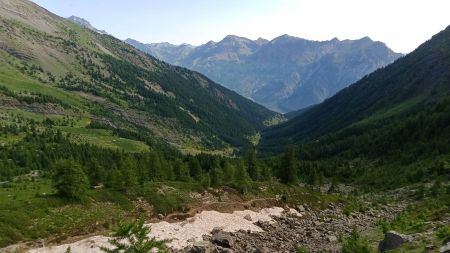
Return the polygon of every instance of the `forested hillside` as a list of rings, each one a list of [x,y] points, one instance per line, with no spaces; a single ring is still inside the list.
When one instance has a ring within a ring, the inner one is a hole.
[[[359,182],[362,186],[370,188],[393,187],[449,174],[450,146],[448,141],[450,134],[450,26],[417,49],[394,63],[367,76],[324,102],[301,113],[285,123],[268,129],[263,133],[260,148],[262,153],[281,152],[284,145],[296,143],[296,159],[300,159],[299,172],[305,178],[318,175],[350,182]]]
[[[249,139],[264,127],[264,122],[271,119],[276,114],[211,81],[201,74],[164,63],[141,52],[113,37],[83,28],[55,15],[28,1],[1,1],[0,38],[0,80],[2,107],[2,112],[31,112],[45,117],[47,115],[72,117],[78,119],[74,126],[59,128],[64,133],[77,133],[82,142],[93,143],[98,136],[97,132],[102,132],[114,139],[114,136],[145,142],[151,139],[152,143],[167,144],[184,152],[214,151],[231,154],[235,148],[240,148],[250,144]]]

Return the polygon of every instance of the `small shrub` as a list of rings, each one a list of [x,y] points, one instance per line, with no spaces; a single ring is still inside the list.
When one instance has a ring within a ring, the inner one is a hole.
[[[144,219],[141,217],[140,219],[134,222],[122,222],[115,230],[113,235],[113,239],[109,240],[113,248],[101,247],[101,250],[107,253],[120,253],[124,252],[131,253],[147,253],[154,252],[154,248],[158,250],[155,252],[163,253],[167,252],[165,242],[157,240],[154,238],[149,239],[148,235],[150,231],[150,228],[144,225]]]
[[[374,252],[369,246],[367,242],[362,239],[356,231],[357,230],[353,230],[350,236],[343,241],[342,246],[342,253],[372,253]]]
[[[436,234],[439,239],[445,239],[450,238],[450,226],[444,226],[438,229]]]

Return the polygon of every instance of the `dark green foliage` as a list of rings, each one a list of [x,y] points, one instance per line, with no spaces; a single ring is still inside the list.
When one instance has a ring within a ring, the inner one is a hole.
[[[121,222],[115,230],[113,235],[113,239],[109,240],[109,243],[112,244],[113,248],[101,247],[101,250],[108,253],[151,253],[153,248],[157,248],[159,253],[167,252],[166,247],[164,241],[159,241],[153,238],[149,239],[148,235],[150,231],[149,227],[144,225],[144,220],[145,219],[141,218],[134,222]]]
[[[253,148],[252,148],[247,152],[246,157],[246,162],[247,170],[251,179],[254,180],[259,180],[260,174],[257,158],[256,160],[256,150]]]
[[[357,232],[357,231],[353,230],[350,236],[343,241],[342,246],[342,253],[374,253],[375,251],[371,249],[367,242],[362,239]]]
[[[241,193],[245,193],[248,191],[249,183],[251,179],[247,171],[243,162],[238,162],[236,165],[235,175],[236,187],[236,188],[240,190]]]
[[[188,166],[179,159],[176,159],[173,165],[174,172],[175,176],[175,180],[180,181],[186,182],[190,180],[190,177],[189,170]]]
[[[300,245],[296,245],[298,246],[295,246],[295,253],[309,253],[310,251],[306,248]]]
[[[53,179],[55,188],[57,189],[59,195],[65,197],[73,199],[78,199],[82,198],[89,187],[88,179],[80,164],[79,164],[73,160],[61,160],[56,162],[53,168],[54,172]]]
[[[294,147],[290,145],[288,146],[287,146],[281,162],[280,175],[281,180],[285,183],[290,184],[296,183],[298,179],[297,174],[298,172],[297,165],[294,148]]]

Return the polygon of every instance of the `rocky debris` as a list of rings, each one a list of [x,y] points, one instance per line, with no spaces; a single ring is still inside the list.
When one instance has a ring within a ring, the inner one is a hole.
[[[383,251],[395,249],[401,246],[404,243],[412,240],[409,236],[401,234],[395,231],[389,231],[385,233],[383,241],[381,241],[378,247],[379,250],[383,252]]]
[[[302,212],[300,216],[292,215],[290,211],[285,211],[280,217],[272,217],[276,222],[268,222],[260,221],[253,223],[263,230],[263,232],[246,231],[242,230],[230,233],[219,230],[215,231],[212,236],[205,236],[203,240],[210,240],[216,247],[215,252],[231,252],[226,250],[232,249],[235,252],[258,252],[262,253],[277,252],[293,252],[296,245],[301,245],[311,252],[339,252],[340,248],[338,241],[339,236],[347,237],[351,232],[353,228],[362,231],[375,226],[381,217],[391,219],[404,208],[404,205],[393,206],[387,206],[383,209],[371,209],[363,214],[359,212],[349,216],[343,215],[343,206],[339,204],[335,204],[324,210],[319,210],[309,209],[309,211]],[[297,205],[296,210],[300,209]]]

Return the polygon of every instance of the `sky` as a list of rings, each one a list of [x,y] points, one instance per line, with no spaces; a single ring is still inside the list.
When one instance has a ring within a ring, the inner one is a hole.
[[[145,43],[168,42],[175,44],[188,43],[194,45],[203,44],[211,40],[218,41],[231,34],[254,39],[261,37],[269,40],[284,34],[314,40],[329,40],[335,37],[339,39],[357,39],[367,36],[374,40],[383,42],[396,52],[408,53],[450,24],[450,0],[445,0],[33,0],[34,2],[63,17],[74,15],[87,19],[96,28],[104,30],[120,39],[132,38]]]

